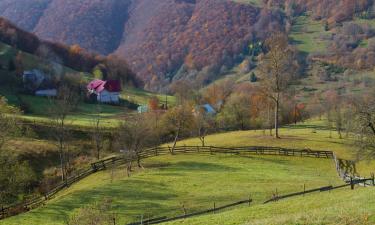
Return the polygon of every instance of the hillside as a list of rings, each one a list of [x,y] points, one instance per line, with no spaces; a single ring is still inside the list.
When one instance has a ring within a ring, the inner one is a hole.
[[[33,224],[61,224],[79,208],[107,198],[111,199],[113,206],[110,215],[115,215],[119,223],[127,223],[150,217],[181,215],[184,207],[189,212],[210,208],[214,202],[219,206],[250,197],[255,201],[249,206],[240,206],[212,215],[207,215],[186,220],[180,220],[170,224],[315,224],[343,224],[346,220],[350,224],[363,224],[374,220],[373,198],[373,188],[356,187],[354,191],[347,188],[286,199],[275,203],[263,205],[264,200],[270,198],[277,188],[277,193],[284,194],[302,190],[304,183],[307,189],[330,185],[339,185],[344,182],[337,176],[333,160],[329,159],[305,158],[298,157],[224,154],[203,155],[198,153],[173,155],[157,156],[143,161],[144,169],[136,169],[130,178],[126,176],[124,167],[122,166],[96,173],[73,185],[60,193],[41,207],[24,214],[2,220],[0,224],[8,225],[24,223]],[[340,139],[336,136],[329,138],[329,132],[324,125],[324,121],[315,120],[288,127],[282,128],[283,138],[280,143],[259,131],[242,131],[211,135],[207,137],[207,144],[218,146],[258,145],[263,146],[282,146],[292,148],[310,148],[323,150],[330,149],[347,159],[351,158],[355,147],[350,145],[350,139]],[[364,162],[357,167],[359,173],[365,175],[374,169],[372,165]],[[195,145],[200,141],[196,138],[180,141],[179,145],[188,144]],[[306,211],[311,213],[306,215]]]
[[[162,90],[172,82],[181,79],[195,80],[197,86],[212,82],[245,59],[248,54],[248,44],[254,41],[263,40],[270,33],[276,30],[289,30],[291,25],[300,23],[293,18],[306,13],[310,14],[310,19],[323,27],[334,30],[344,22],[353,20],[359,16],[369,18],[374,17],[374,6],[371,0],[352,1],[348,0],[343,1],[277,0],[199,0],[195,1],[179,0],[166,0],[158,1],[146,0],[122,1],[118,0],[102,1],[84,0],[80,1],[62,0],[1,0],[0,5],[0,16],[4,16],[23,28],[34,33],[43,39],[60,42],[70,45],[78,45],[90,51],[107,55],[113,53],[126,59],[131,67],[144,82],[146,90]],[[348,60],[363,61],[358,55],[371,55],[373,51],[363,50],[341,52]],[[331,36],[321,37],[322,33],[313,33],[302,31],[302,35],[328,44],[336,42]],[[337,62],[341,65],[347,66],[343,60],[337,59],[337,55],[319,56],[318,58],[326,62]],[[373,63],[369,65],[354,66],[361,69],[371,67]]]
[[[220,71],[242,61],[248,43],[255,39],[262,39],[271,30],[283,29],[283,19],[280,12],[237,3],[230,1],[203,0],[193,1],[177,1],[173,0],[153,1],[148,0],[126,1],[115,0],[107,1],[94,1],[90,0],[80,1],[59,0],[39,1],[35,0],[29,1],[25,4],[6,0],[2,0],[0,15],[6,17],[27,30],[33,32],[43,39],[65,43],[69,45],[77,44],[82,47],[95,52],[103,54],[115,53],[121,57],[125,57],[133,69],[146,83],[146,89],[158,89],[175,79],[198,77],[202,84],[215,78]],[[31,6],[32,11],[26,7],[32,2],[39,3]],[[17,14],[28,14],[27,19],[21,16]],[[197,73],[205,68],[204,74]]]

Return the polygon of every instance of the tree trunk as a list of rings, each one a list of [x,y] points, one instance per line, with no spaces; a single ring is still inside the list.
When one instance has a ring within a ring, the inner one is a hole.
[[[63,144],[61,140],[60,139],[59,148],[59,153],[60,163],[61,177],[63,183],[65,180],[65,176],[64,161],[63,146]]]
[[[174,151],[178,140],[181,128],[178,128],[178,130],[175,137],[171,152],[172,156],[174,153]]]
[[[339,135],[339,139],[342,139],[342,135],[341,128],[337,128],[339,129],[337,130]]]
[[[141,158],[138,152],[137,155],[137,164],[138,168],[143,168],[143,166],[141,164]]]
[[[274,120],[276,121],[274,121],[275,125],[275,138],[280,138],[279,133],[279,97],[277,97],[277,100],[275,102],[275,116]]]
[[[202,147],[205,147],[205,136],[202,136],[201,139]]]

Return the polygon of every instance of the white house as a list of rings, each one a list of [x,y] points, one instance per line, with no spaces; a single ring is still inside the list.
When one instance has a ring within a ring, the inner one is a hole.
[[[106,81],[98,80],[94,80],[88,84],[87,88],[90,94],[95,94],[98,102],[105,103],[113,103],[118,104],[120,101],[121,84],[119,81],[113,80]]]

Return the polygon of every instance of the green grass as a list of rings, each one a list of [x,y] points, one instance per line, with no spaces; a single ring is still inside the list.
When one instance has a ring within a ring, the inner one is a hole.
[[[295,18],[295,22],[292,27],[290,37],[294,43],[300,51],[308,53],[317,52],[326,52],[327,42],[321,39],[321,35],[327,35],[330,33],[326,31],[325,32],[323,24],[319,21],[315,21],[311,19],[308,15],[304,15]]]
[[[213,201],[219,206],[251,197],[254,201],[251,207],[245,206],[239,207],[214,215],[207,215],[187,220],[182,220],[170,224],[309,224],[365,224],[367,218],[373,221],[375,197],[372,188],[357,188],[354,192],[348,188],[341,190],[314,194],[283,200],[279,202],[263,205],[262,202],[271,197],[276,190],[280,195],[303,190],[303,183],[307,189],[330,185],[337,185],[343,183],[335,170],[333,160],[325,159],[276,156],[264,156],[204,155],[195,154],[189,155],[161,156],[145,160],[143,169],[136,171],[130,178],[126,177],[124,168],[115,168],[113,183],[111,180],[111,170],[103,171],[90,176],[61,192],[44,206],[27,213],[0,221],[3,225],[22,224],[63,224],[66,219],[80,207],[108,198],[113,200],[113,212],[118,216],[120,224],[139,220],[141,216],[147,217],[172,216],[183,213],[182,204],[189,212],[213,207]],[[350,139],[339,139],[336,133],[332,131],[332,139],[323,121],[310,120],[305,123],[284,127],[280,130],[282,139],[278,140],[263,134],[263,131],[240,131],[211,135],[206,138],[207,145],[226,146],[242,146],[246,145],[277,146],[292,148],[308,148],[320,150],[332,150],[344,158],[352,158],[355,147]],[[361,175],[367,175],[375,169],[371,164],[361,163],[358,168]],[[179,145],[198,145],[200,141],[196,138],[180,141]]]
[[[257,6],[261,6],[262,2],[261,0],[232,0],[235,2],[247,4],[251,4]]]
[[[114,211],[120,219],[119,223],[122,224],[139,219],[142,214],[146,217],[163,215],[172,216],[182,213],[182,204],[189,211],[193,211],[212,207],[214,202],[218,205],[226,204],[252,197],[256,206],[271,197],[276,188],[279,193],[287,193],[302,190],[304,184],[309,188],[318,187],[332,184],[334,185],[343,183],[337,176],[332,161],[327,159],[322,160],[310,158],[296,158],[264,156],[258,157],[245,157],[225,155],[204,156],[198,155],[182,155],[158,157],[146,160],[145,165],[145,170],[137,172],[130,178],[126,178],[125,172],[123,168],[116,170],[114,182],[110,183],[110,171],[106,171],[95,174],[74,185],[61,193],[46,205],[28,213],[1,221],[0,224],[63,224],[64,220],[76,209],[90,203],[109,197],[113,199],[114,205]]]
[[[346,189],[308,195],[294,198],[264,205],[257,205],[250,207],[244,206],[244,207],[213,215],[207,215],[199,217],[167,223],[166,224],[211,225],[223,224],[228,225],[242,224],[261,225],[265,224],[270,225],[299,225],[303,224],[314,225],[321,225],[325,224],[334,225],[369,225],[375,223],[375,193],[373,188],[359,188],[353,191]]]
[[[157,97],[159,100],[160,104],[164,104],[167,98],[168,104],[169,105],[175,105],[176,101],[175,97],[173,96],[155,93],[149,92],[141,89],[133,88],[124,88],[123,92],[122,93],[122,98],[135,103],[139,105],[148,105],[149,101],[152,97]]]
[[[256,131],[237,131],[210,135],[206,137],[206,145],[223,146],[270,146],[302,149],[325,150],[334,151],[338,157],[340,157],[344,159],[355,160],[357,155],[356,147],[353,145],[353,141],[350,137],[348,138],[339,139],[338,133],[333,130],[331,132],[326,126],[325,120],[314,119],[295,125],[286,126],[280,129],[281,139],[276,139],[268,135],[269,131],[265,131],[260,130]],[[375,169],[371,162],[359,162],[357,168],[359,173],[364,176],[369,176]],[[178,142],[178,145],[191,145],[195,146],[201,143],[198,138],[193,138]]]
[[[49,116],[50,108],[51,104],[49,99],[44,97],[40,97],[29,95],[19,95],[18,99],[14,93],[14,92],[5,87],[0,87],[0,94],[6,97],[9,103],[16,106],[20,106],[21,101],[27,104],[28,112],[26,112],[20,116],[23,119],[34,122],[43,122],[45,123],[49,121],[48,116]],[[95,118],[97,113],[96,104],[91,104],[80,102],[77,108],[68,118],[68,123],[73,125],[86,126],[93,126],[93,118]],[[108,105],[102,104],[104,105],[100,105],[100,115],[103,120],[102,122],[107,126],[117,126],[121,120],[122,116],[128,113],[134,113],[125,107]]]

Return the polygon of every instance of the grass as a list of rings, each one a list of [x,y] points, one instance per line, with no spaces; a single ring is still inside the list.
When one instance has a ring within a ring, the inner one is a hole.
[[[281,139],[276,139],[268,135],[269,131],[265,131],[260,130],[256,131],[235,131],[210,135],[206,137],[206,145],[223,146],[272,146],[289,148],[321,150],[325,150],[334,151],[338,157],[349,160],[355,160],[357,155],[356,147],[355,147],[351,138],[346,138],[340,139],[336,131],[331,131],[326,127],[324,118],[321,120],[315,119],[294,125],[286,126],[280,129]],[[365,162],[357,163],[357,168],[359,173],[364,176],[369,176],[375,169],[371,164],[372,162]],[[197,138],[193,138],[180,141],[177,145],[200,145],[200,140]]]
[[[266,205],[257,205],[250,207],[244,207],[213,215],[207,215],[190,219],[177,221],[165,224],[179,224],[198,225],[202,224],[209,225],[224,224],[228,225],[241,224],[261,225],[265,224],[270,225],[299,225],[303,224],[320,225],[326,224],[333,225],[340,225],[344,224],[349,225],[369,225],[375,223],[375,193],[373,188],[359,188],[354,191],[346,189],[308,195],[302,197],[298,197],[273,203]]]
[[[45,123],[49,121],[48,117],[49,111],[51,104],[48,98],[28,95],[20,95],[16,96],[14,92],[5,87],[0,87],[0,94],[6,97],[11,105],[20,106],[22,102],[26,103],[27,107],[27,111],[19,117],[25,120],[39,123]],[[97,111],[97,104],[89,104],[84,102],[80,102],[77,108],[68,118],[68,123],[73,125],[86,126],[93,126],[93,119],[96,115]],[[130,110],[125,107],[120,106],[104,105],[104,104],[100,106],[100,115],[103,120],[103,124],[110,127],[117,126],[121,117],[125,114],[132,113]]]
[[[263,205],[262,202],[271,197],[276,190],[280,194],[301,191],[304,183],[307,189],[330,185],[337,185],[343,183],[337,175],[332,159],[324,159],[275,156],[255,156],[249,157],[230,155],[204,155],[195,154],[189,155],[161,156],[144,160],[144,169],[139,169],[128,179],[125,174],[125,169],[121,167],[114,169],[113,181],[111,181],[111,170],[103,171],[90,176],[61,192],[44,206],[27,213],[0,221],[3,225],[24,224],[63,224],[66,219],[80,207],[108,198],[113,199],[113,212],[119,219],[120,224],[136,221],[143,215],[145,217],[172,216],[183,213],[182,205],[190,212],[198,210],[212,208],[214,202],[219,206],[251,197],[254,201],[251,207],[246,206],[238,207],[213,215],[207,215],[187,220],[176,221],[170,224],[315,224],[366,224],[368,220],[374,222],[375,205],[373,188],[357,188],[354,192],[348,188],[334,191],[314,194],[283,200],[279,202]],[[342,158],[354,158],[352,141],[348,139],[339,139],[335,132],[330,133],[322,120],[310,120],[304,123],[284,127],[280,130],[282,139],[277,140],[265,135],[260,131],[238,131],[211,135],[206,138],[207,145],[226,146],[242,146],[246,145],[277,146],[292,148],[308,148],[334,151]],[[375,168],[369,164],[361,163],[358,168],[361,173],[366,175]],[[198,145],[200,141],[196,138],[179,141],[179,145]]]
[[[157,97],[159,100],[160,104],[165,104],[167,98],[168,104],[169,105],[175,105],[176,101],[175,97],[173,96],[155,93],[149,92],[141,89],[133,88],[125,88],[122,93],[122,98],[135,103],[139,105],[148,105],[149,101],[152,97]]]
[[[296,17],[291,32],[290,37],[297,48],[301,51],[306,53],[319,52],[326,52],[327,42],[320,37],[323,35],[329,35],[329,32],[324,30],[323,24],[319,21],[315,21],[311,19],[308,15],[304,15]]]
[[[114,211],[120,219],[120,224],[139,220],[141,215],[153,217],[163,215],[171,216],[182,213],[182,204],[189,211],[193,211],[212,207],[214,202],[218,205],[226,204],[251,197],[256,205],[271,197],[277,187],[278,193],[287,193],[302,190],[303,184],[310,188],[343,183],[338,179],[332,160],[324,160],[305,158],[272,157],[268,156],[258,157],[245,157],[225,155],[204,156],[200,155],[178,155],[174,156],[164,156],[146,160],[144,165],[146,169],[138,172],[130,178],[126,178],[124,168],[116,169],[113,184],[110,180],[110,171],[106,171],[95,174],[74,185],[61,193],[46,205],[28,213],[1,221],[0,224],[63,224],[66,219],[74,210],[87,204],[96,202],[106,197],[113,198]]]
[[[262,2],[261,0],[232,0],[235,2],[246,4],[251,4],[257,6],[261,6]]]

